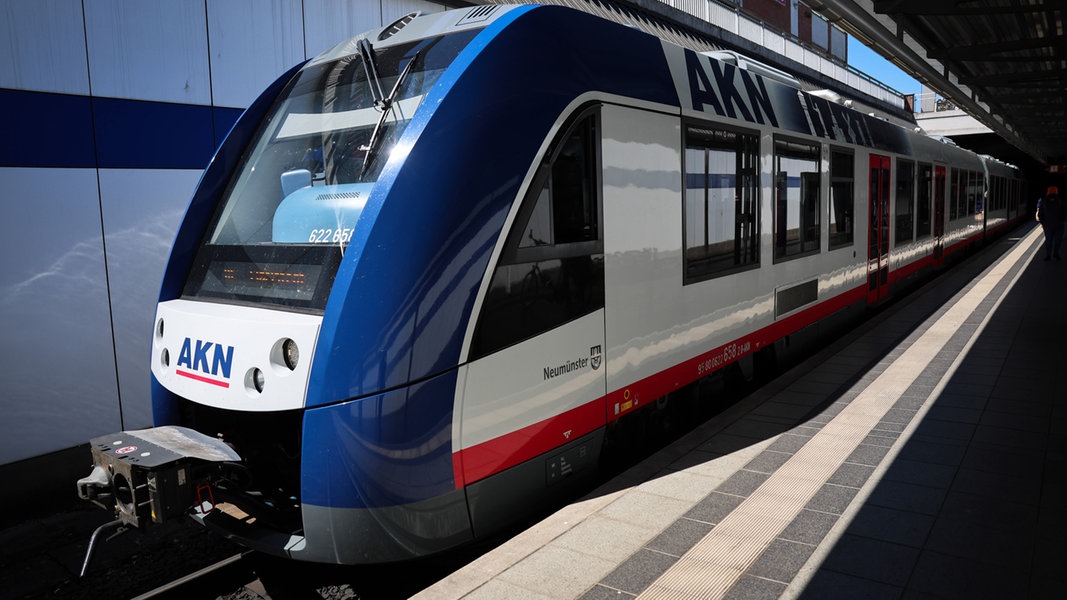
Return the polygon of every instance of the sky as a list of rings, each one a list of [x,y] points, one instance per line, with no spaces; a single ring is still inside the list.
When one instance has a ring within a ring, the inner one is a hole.
[[[886,84],[903,94],[914,93],[917,98],[921,91],[921,85],[918,81],[906,74],[897,67],[867,47],[853,36],[848,36],[848,61],[849,65],[873,78]]]

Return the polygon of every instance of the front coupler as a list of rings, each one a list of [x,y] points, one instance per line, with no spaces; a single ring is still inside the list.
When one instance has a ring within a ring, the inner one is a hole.
[[[207,483],[223,464],[241,461],[241,457],[224,442],[184,427],[167,426],[148,429],[117,433],[92,439],[90,443],[94,467],[90,475],[77,481],[79,497],[115,511],[118,521],[124,526],[143,528],[188,514],[192,508],[212,501]]]

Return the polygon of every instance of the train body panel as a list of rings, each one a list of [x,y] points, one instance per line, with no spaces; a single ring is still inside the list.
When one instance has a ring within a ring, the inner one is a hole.
[[[450,398],[456,388],[456,370],[381,394],[305,411],[301,468],[301,511],[306,543],[296,558],[344,563],[398,560],[435,552],[472,537],[463,491],[454,486],[451,403],[441,400]],[[364,539],[366,543],[353,544],[353,539]]]
[[[401,560],[443,551],[503,527],[594,470],[612,425],[669,394],[742,360],[797,348],[825,325],[860,313],[1020,217],[1014,170],[800,90],[779,74],[687,50],[586,14],[558,7],[483,6],[401,21],[335,47],[278,80],[242,117],[204,175],[175,244],[160,297],[153,363],[156,420],[220,437],[241,454],[241,465],[204,465],[204,481],[240,513],[200,510],[197,518],[260,550],[306,560],[349,564]]]
[[[604,342],[604,311],[597,310],[529,340],[471,362],[465,367],[459,452],[457,459],[457,484],[476,481],[532,458],[603,426],[604,412],[600,403],[605,395]]]

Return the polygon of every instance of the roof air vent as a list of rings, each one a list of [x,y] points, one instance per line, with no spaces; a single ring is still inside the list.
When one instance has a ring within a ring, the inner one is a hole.
[[[500,6],[494,5],[483,5],[471,9],[469,12],[456,23],[457,27],[468,25],[485,21],[491,18]]]
[[[377,37],[377,41],[383,41],[393,36],[406,26],[414,19],[421,15],[421,11],[414,11],[396,20],[387,26]]]

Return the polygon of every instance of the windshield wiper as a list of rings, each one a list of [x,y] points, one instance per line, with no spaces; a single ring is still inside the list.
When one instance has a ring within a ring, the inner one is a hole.
[[[359,177],[361,181],[366,173],[372,159],[376,155],[382,131],[386,118],[392,110],[401,86],[422,52],[418,50],[409,61],[397,79],[389,95],[381,100],[380,105],[382,113],[372,133],[367,145],[359,148],[366,152]],[[375,84],[378,88],[378,93],[381,94],[380,82],[377,78],[377,70],[373,62],[373,51],[370,47],[370,43],[363,39],[360,46],[362,55],[364,41],[370,54],[370,70],[375,79]],[[364,64],[368,65],[368,61],[364,57]],[[380,104],[376,99],[375,104]],[[372,95],[374,91],[372,86]]]
[[[372,94],[374,103],[378,107],[384,100],[384,95],[376,65],[376,61],[372,45],[366,38],[358,40],[358,49]]]

